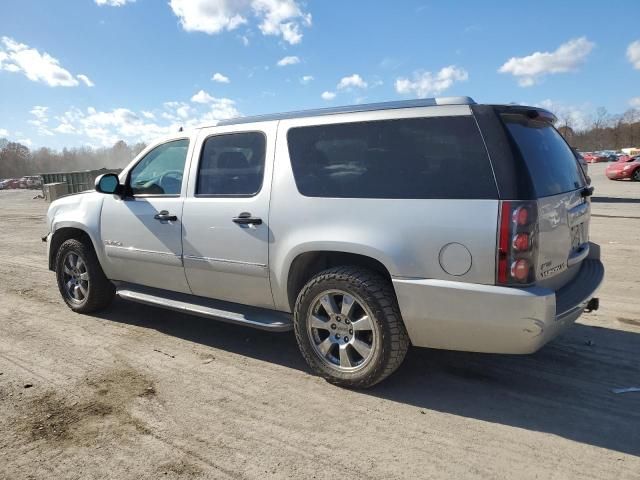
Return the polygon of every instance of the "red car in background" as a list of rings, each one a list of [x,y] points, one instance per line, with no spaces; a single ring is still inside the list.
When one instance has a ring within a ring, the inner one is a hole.
[[[582,155],[584,159],[587,163],[593,163],[606,162],[609,160],[606,156],[590,152],[583,152]]]
[[[608,178],[613,180],[630,179],[636,181],[640,181],[640,156],[631,157],[626,155],[620,157],[617,161],[609,164],[604,172]]]

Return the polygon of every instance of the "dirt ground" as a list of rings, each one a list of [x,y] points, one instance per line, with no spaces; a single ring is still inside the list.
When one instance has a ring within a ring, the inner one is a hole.
[[[311,375],[297,350],[293,334],[271,334],[121,301],[100,315],[85,316],[72,313],[61,301],[52,273],[47,270],[44,244],[46,203],[23,191],[0,191],[0,479],[306,478],[397,478],[640,479],[640,393],[614,394],[612,388],[640,386],[640,183],[607,181],[602,163],[591,168],[596,192],[593,199],[592,240],[600,244],[607,272],[599,312],[585,314],[568,333],[531,356],[504,356],[412,349],[399,372],[369,391],[345,391]]]

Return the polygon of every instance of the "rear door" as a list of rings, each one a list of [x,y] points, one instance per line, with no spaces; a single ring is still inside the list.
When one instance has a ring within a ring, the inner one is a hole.
[[[269,243],[273,241],[269,226],[269,206],[271,179],[277,121],[229,127],[218,127],[203,129],[198,139],[183,212],[183,240],[185,273],[192,291],[196,295],[249,305],[273,308],[268,267]]]
[[[580,264],[588,253],[590,202],[583,194],[586,184],[586,179],[573,152],[558,132],[548,121],[533,119],[519,113],[503,113],[501,116],[525,163],[529,172],[537,199],[539,220],[538,243],[538,261],[536,267],[537,284],[557,289],[566,283],[578,272]]]

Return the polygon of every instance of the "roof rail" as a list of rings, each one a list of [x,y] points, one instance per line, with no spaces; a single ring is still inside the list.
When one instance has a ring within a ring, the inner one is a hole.
[[[395,101],[345,106],[306,110],[272,114],[260,115],[234,118],[220,121],[217,125],[222,126],[267,121],[290,119],[329,115],[343,113],[351,113],[393,109],[426,107],[446,105],[472,105],[476,103],[472,98],[465,96],[459,96],[457,97],[448,97],[417,99],[413,100]]]

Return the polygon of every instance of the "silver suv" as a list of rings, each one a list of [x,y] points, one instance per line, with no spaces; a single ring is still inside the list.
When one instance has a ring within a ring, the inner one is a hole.
[[[96,180],[96,191],[66,197],[52,203],[48,213],[48,257],[63,298],[72,310],[86,314],[106,307],[116,295],[129,300],[271,331],[294,330],[299,347],[311,369],[331,382],[348,387],[370,387],[385,378],[401,365],[410,344],[418,347],[514,354],[533,353],[599,302],[593,297],[605,274],[597,246],[589,242],[590,188],[571,149],[553,127],[554,115],[539,108],[505,105],[478,105],[468,97],[458,97],[365,105],[238,119],[170,136],[144,150],[120,175],[106,174]]]

